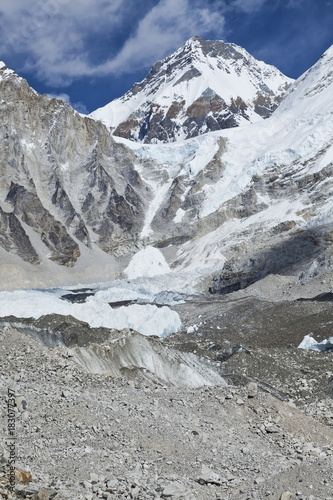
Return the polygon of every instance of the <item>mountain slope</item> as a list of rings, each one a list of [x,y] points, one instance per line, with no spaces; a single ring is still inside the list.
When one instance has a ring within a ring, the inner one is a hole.
[[[203,41],[198,37],[194,37],[172,55],[157,63],[143,81],[134,85],[124,96],[93,112],[90,116],[105,123],[115,135],[146,143],[163,142],[171,142],[200,135],[206,132],[233,127],[260,120],[269,116],[276,107],[292,80],[286,77],[275,68],[257,60],[239,46],[221,41]]]
[[[102,124],[81,116],[67,104],[38,94],[27,83],[2,63],[0,70],[0,237],[1,254],[9,251],[14,269],[24,261],[29,265],[33,265],[46,273],[57,274],[60,266],[73,267],[78,264],[82,271],[95,261],[95,269],[100,266],[114,267],[114,258],[107,258],[103,251],[114,257],[128,251],[135,243],[135,233],[141,230],[144,218],[145,205],[150,195],[134,168],[133,155],[126,147],[116,144]],[[2,267],[2,277],[13,274],[13,268],[9,273],[7,264]],[[7,262],[2,254],[1,263]],[[105,278],[105,270],[100,274]]]
[[[242,288],[272,273],[290,275],[303,281],[325,273],[331,276],[333,229],[332,223],[333,123],[332,85],[333,51],[331,47],[316,64],[293,84],[279,106],[271,116],[254,124],[207,133],[191,139],[168,144],[145,144],[110,135],[104,124],[80,116],[68,105],[37,94],[19,77],[5,68],[1,68],[0,143],[0,230],[1,286],[6,289],[12,279],[12,287],[46,285],[57,275],[57,283],[108,281],[125,271],[130,279],[145,275],[146,266],[137,266],[131,258],[145,247],[155,246],[156,264],[165,273],[171,268],[173,274],[161,280],[171,290],[182,271],[185,280],[219,271],[212,283],[205,282],[212,292],[225,293]],[[134,267],[135,273],[127,273]]]
[[[223,293],[244,287],[270,274],[296,275],[302,282],[328,272],[327,278],[330,283],[332,274],[333,202],[332,196],[333,186],[333,105],[332,101],[333,83],[333,47],[331,47],[314,66],[297,80],[279,107],[265,123],[255,124],[247,129],[227,131],[227,150],[222,159],[225,169],[220,180],[213,185],[204,188],[205,199],[201,206],[201,216],[210,214],[207,219],[230,219],[223,223],[212,233],[203,238],[199,245],[210,242],[211,248],[219,242],[226,260],[224,271],[215,280],[211,291]],[[196,252],[196,245],[192,245],[191,252]]]
[[[231,291],[245,286],[271,273],[296,275],[305,279],[318,275],[331,269],[332,214],[333,208],[332,190],[333,156],[333,109],[332,98],[333,49],[329,48],[317,64],[296,81],[276,111],[266,120],[244,127],[224,130],[174,144],[154,145],[131,145],[137,157],[144,160],[146,166],[140,172],[141,177],[153,186],[156,194],[147,211],[141,238],[161,248],[167,248],[173,244],[178,250],[170,265],[177,271],[219,266],[225,270],[215,281],[211,291]]]

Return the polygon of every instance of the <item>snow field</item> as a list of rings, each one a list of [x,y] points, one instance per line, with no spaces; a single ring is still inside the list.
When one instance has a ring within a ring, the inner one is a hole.
[[[162,253],[158,249],[151,246],[147,246],[147,247],[141,250],[134,255],[131,260],[124,272],[128,278],[134,279],[140,277],[150,277],[169,273],[171,270],[169,266]]]

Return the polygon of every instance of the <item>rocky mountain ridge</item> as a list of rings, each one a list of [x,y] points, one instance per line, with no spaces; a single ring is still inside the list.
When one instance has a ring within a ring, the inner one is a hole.
[[[247,126],[212,132],[187,140],[169,144],[141,144],[111,135],[102,123],[80,115],[67,104],[38,94],[13,72],[2,65],[0,87],[1,195],[0,199],[1,219],[1,288],[10,288],[83,282],[109,281],[122,274],[133,255],[148,246],[155,248],[169,264],[162,266],[164,272],[202,272],[204,276],[225,268],[206,288],[214,292],[228,292],[242,288],[270,274],[291,273],[296,279],[307,280],[331,269],[331,235],[332,103],[332,47],[323,56],[318,63],[294,83],[272,116]]]
[[[285,76],[275,68],[255,59],[245,50],[237,45],[220,41],[205,41],[198,37],[194,37],[186,42],[184,46],[162,61],[157,62],[143,81],[134,85],[124,96],[89,114],[94,119],[100,120],[108,126],[114,135],[145,143],[172,142],[197,136],[207,132],[224,129],[258,121],[271,115],[293,80]]]
[[[150,196],[149,188],[143,185],[133,165],[133,154],[126,147],[115,143],[104,126],[90,119],[81,117],[71,106],[55,99],[40,95],[29,87],[28,83],[3,65],[0,69],[0,139],[1,143],[0,164],[0,187],[1,247],[14,257],[13,266],[17,261],[17,257],[30,264],[43,266],[45,262],[53,262],[61,266],[74,267],[80,257],[90,260],[100,259],[99,248],[105,253],[132,246],[136,232],[142,228],[145,207]]]

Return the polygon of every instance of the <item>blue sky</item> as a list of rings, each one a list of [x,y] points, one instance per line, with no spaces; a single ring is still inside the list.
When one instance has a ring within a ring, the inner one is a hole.
[[[71,102],[74,108],[82,112],[90,112],[124,94],[137,81],[141,81],[154,63],[170,54],[193,36],[198,35],[205,39],[219,39],[241,45],[255,57],[277,67],[288,76],[296,78],[309,68],[333,42],[333,0],[98,0],[0,0],[0,59],[26,79],[38,92],[50,94]]]

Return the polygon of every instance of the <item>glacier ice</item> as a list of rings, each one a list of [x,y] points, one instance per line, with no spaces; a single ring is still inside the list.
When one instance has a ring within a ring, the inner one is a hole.
[[[108,302],[101,300],[101,295],[89,297],[85,303],[70,303],[60,299],[59,295],[50,291],[28,290],[20,290],[0,293],[0,317],[12,315],[20,318],[38,318],[47,314],[52,314],[70,315],[82,321],[86,322],[93,327],[102,327],[120,329],[131,328],[145,335],[154,335],[162,337],[178,331],[181,327],[181,322],[178,313],[172,310],[167,306],[159,307],[152,304],[133,304],[115,309],[111,308]]]

